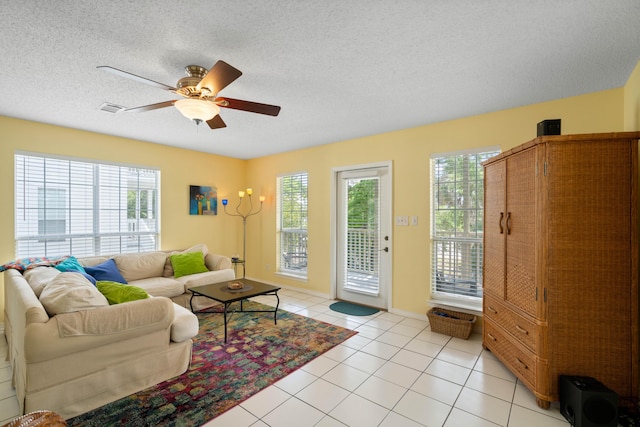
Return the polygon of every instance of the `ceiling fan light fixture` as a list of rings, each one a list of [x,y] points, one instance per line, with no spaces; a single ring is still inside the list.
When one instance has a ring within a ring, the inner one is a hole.
[[[210,120],[220,112],[220,108],[215,104],[206,100],[196,99],[182,99],[175,102],[175,107],[188,119],[201,122]]]

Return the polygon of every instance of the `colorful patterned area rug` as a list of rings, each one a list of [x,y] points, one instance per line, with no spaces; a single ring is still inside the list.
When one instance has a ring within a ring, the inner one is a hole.
[[[224,343],[223,315],[216,313],[197,313],[200,324],[199,334],[194,338],[192,362],[190,368],[180,376],[68,420],[68,426],[200,426],[233,407],[337,345],[356,334],[356,332],[285,311],[279,309],[275,326],[272,313],[234,313],[228,325],[228,343]],[[270,309],[255,302],[244,303],[245,309]]]

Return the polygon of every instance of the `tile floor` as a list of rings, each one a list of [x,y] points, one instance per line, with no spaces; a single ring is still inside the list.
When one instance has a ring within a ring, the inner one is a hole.
[[[322,321],[357,330],[358,334],[222,415],[207,423],[206,427],[364,426],[415,427],[460,427],[565,427],[569,426],[555,403],[549,410],[538,409],[533,395],[490,353],[482,349],[480,336],[474,333],[467,341],[431,332],[426,318],[416,319],[383,312],[367,317],[348,316],[330,310],[329,306],[333,301],[284,288],[280,293],[281,308]],[[18,406],[10,384],[10,365],[0,363],[0,424],[18,414]],[[266,296],[256,298],[259,302],[274,305],[273,297]],[[0,352],[6,350],[6,343],[1,342]]]

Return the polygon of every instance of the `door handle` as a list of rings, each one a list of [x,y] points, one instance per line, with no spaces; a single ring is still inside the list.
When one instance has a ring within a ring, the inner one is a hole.
[[[381,251],[387,252],[389,251],[388,247],[384,247],[384,248],[378,250]]]
[[[507,213],[506,222],[507,234],[510,235],[511,229],[511,212],[509,212]]]
[[[503,234],[504,231],[503,224],[504,213],[502,212],[500,212],[499,226],[500,230],[500,234]]]

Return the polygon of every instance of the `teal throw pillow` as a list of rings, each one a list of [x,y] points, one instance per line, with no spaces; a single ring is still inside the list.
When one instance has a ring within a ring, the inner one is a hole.
[[[145,290],[139,287],[131,285],[108,281],[98,281],[96,285],[98,289],[107,299],[110,305],[149,298],[149,296]]]
[[[204,262],[204,256],[202,252],[189,252],[187,253],[170,255],[171,264],[174,270],[174,274],[175,278],[198,273],[201,273],[209,271]]]
[[[74,256],[70,256],[60,263],[54,266],[57,269],[62,272],[74,272],[85,273],[84,267],[79,263],[78,259]]]

